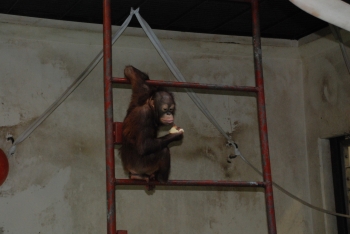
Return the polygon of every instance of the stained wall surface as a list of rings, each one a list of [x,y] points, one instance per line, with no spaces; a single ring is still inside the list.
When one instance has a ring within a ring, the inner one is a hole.
[[[102,62],[96,67],[74,92],[22,143],[17,148],[15,155],[9,158],[10,172],[7,180],[0,188],[0,233],[106,233],[105,170]],[[343,62],[339,48],[331,36],[299,47],[285,46],[263,46],[263,64],[265,80],[266,101],[273,180],[300,198],[320,204],[331,204],[331,198],[322,195],[324,190],[331,190],[331,184],[322,182],[320,175],[319,139],[329,137],[349,130],[349,95],[350,77]],[[28,25],[2,19],[0,25],[0,102],[0,147],[7,151],[11,145],[5,138],[7,132],[17,137],[54,102],[85,69],[102,48],[102,27],[97,30],[95,26],[75,28],[63,23],[49,23],[44,27],[40,19]],[[117,221],[118,229],[128,230],[128,233],[177,233],[267,233],[264,197],[261,189],[166,188],[160,187],[153,192],[146,192],[143,187],[120,187],[116,193]],[[239,158],[227,163],[227,157],[234,151],[226,145],[226,140],[195,106],[184,90],[172,89],[177,102],[176,124],[185,130],[184,140],[171,145],[172,161],[171,179],[216,180],[261,180],[260,176]],[[162,38],[162,43],[186,79],[191,82],[214,83],[233,85],[254,85],[254,69],[251,45],[200,40],[198,34],[195,40],[188,39]],[[256,106],[256,98],[251,95],[240,96],[225,92],[195,91],[224,130],[229,133],[238,145],[242,154],[257,167],[261,168]],[[113,76],[123,77],[123,68],[127,65],[132,65],[148,73],[151,79],[175,81],[174,77],[146,37],[138,34],[125,34],[113,46]],[[283,234],[308,233],[334,233],[334,220],[313,211],[275,189],[275,201],[278,232]],[[114,85],[114,112],[116,121],[122,121],[130,98],[130,90],[128,85]],[[116,160],[116,177],[126,178],[117,155]],[[329,176],[329,170],[326,166],[322,172]],[[169,129],[162,129],[162,135]]]
[[[303,81],[304,87],[305,122],[306,132],[305,138],[307,146],[308,161],[310,188],[310,199],[315,205],[324,207],[330,209],[334,209],[334,199],[333,194],[328,193],[333,189],[332,184],[329,180],[332,178],[330,172],[330,160],[328,151],[329,149],[326,139],[332,137],[345,135],[349,133],[350,127],[350,76],[346,66],[338,44],[334,42],[332,35],[330,35],[312,43],[312,44],[300,48],[302,60],[304,65],[303,69],[304,77]],[[315,233],[332,233],[336,228],[333,217],[314,211],[313,214],[314,221],[313,226]],[[349,46],[350,44],[349,38],[350,34],[343,32],[342,37],[344,38],[347,54],[350,54]],[[317,225],[324,222],[327,227]]]

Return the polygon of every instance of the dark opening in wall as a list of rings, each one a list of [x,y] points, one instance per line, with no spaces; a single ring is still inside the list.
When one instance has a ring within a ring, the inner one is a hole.
[[[332,169],[335,204],[336,212],[338,213],[349,214],[350,180],[350,136],[342,136],[329,139],[330,141]],[[339,234],[349,234],[350,228],[350,220],[346,218],[341,217],[337,217],[337,225]]]

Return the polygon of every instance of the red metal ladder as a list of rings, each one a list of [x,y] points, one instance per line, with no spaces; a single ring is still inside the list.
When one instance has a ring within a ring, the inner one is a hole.
[[[262,61],[259,14],[259,9],[258,0],[234,0],[234,1],[250,3],[252,7],[253,39],[253,47],[256,87],[237,86],[176,82],[157,81],[151,80],[147,82],[151,85],[174,87],[236,91],[256,93],[257,98],[259,131],[263,169],[263,182],[227,181],[214,181],[206,180],[202,181],[184,180],[171,180],[164,184],[156,182],[149,182],[153,185],[170,186],[215,186],[238,187],[263,187],[265,191],[265,198],[268,228],[268,234],[277,234],[275,215],[271,171],[269,155],[268,139],[266,118],[265,101],[262,67]],[[111,0],[103,0],[103,48],[104,56],[103,60],[104,64],[104,99],[105,121],[106,167],[107,213],[107,234],[127,234],[127,231],[122,230],[116,231],[115,185],[146,185],[146,181],[125,179],[115,179],[115,159],[114,146],[120,135],[118,124],[113,121],[113,106],[112,83],[129,83],[126,79],[112,77],[112,54],[111,31]]]

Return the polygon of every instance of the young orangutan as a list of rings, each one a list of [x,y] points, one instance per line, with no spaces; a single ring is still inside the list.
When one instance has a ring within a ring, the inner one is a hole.
[[[181,140],[184,132],[181,128],[174,126],[167,135],[157,138],[159,126],[164,125],[173,125],[174,121],[175,107],[176,107],[173,95],[164,89],[156,88],[147,85],[145,81],[150,79],[146,74],[131,66],[127,66],[124,71],[125,77],[130,80],[132,87],[132,97],[123,123],[122,138],[122,145],[119,150],[124,168],[129,174],[130,179],[155,180],[163,183],[168,181],[170,170],[170,152],[168,146],[171,142]]]

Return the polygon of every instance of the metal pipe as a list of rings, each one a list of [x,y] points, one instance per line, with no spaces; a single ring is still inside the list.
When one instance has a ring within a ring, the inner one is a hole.
[[[113,108],[112,85],[112,54],[111,31],[111,5],[110,0],[103,0],[103,51],[104,55],[103,59],[104,65],[104,99],[105,121],[105,144],[106,150],[106,179],[107,201],[107,234],[114,234],[116,231],[116,221],[115,198],[115,187],[114,183],[115,179],[115,172],[114,165],[115,161],[114,157],[113,130]]]
[[[162,183],[155,181],[145,182],[147,181],[142,180],[120,179],[116,179],[115,181],[115,185],[147,185],[168,186],[201,186],[222,187],[265,187],[265,182],[247,181],[231,181],[209,180],[170,180],[166,183]]]
[[[255,75],[256,85],[259,89],[257,101],[258,105],[258,112],[259,132],[261,148],[262,159],[263,169],[263,179],[266,184],[265,191],[265,199],[266,205],[268,226],[268,230],[269,234],[276,234],[277,232],[275,217],[272,182],[271,169],[269,155],[268,136],[265,104],[264,85],[262,63],[262,58],[261,43],[260,32],[259,11],[259,7],[258,0],[254,0],[252,3],[253,43],[254,61]]]
[[[164,81],[154,80],[147,80],[146,83],[150,85],[166,87],[187,88],[201,89],[222,90],[234,91],[251,92],[258,92],[258,88],[256,87],[242,86],[232,86],[226,85],[208,84],[199,83],[181,82]],[[131,84],[130,83],[127,79],[123,78],[114,78],[112,79],[113,83],[127,84]]]

